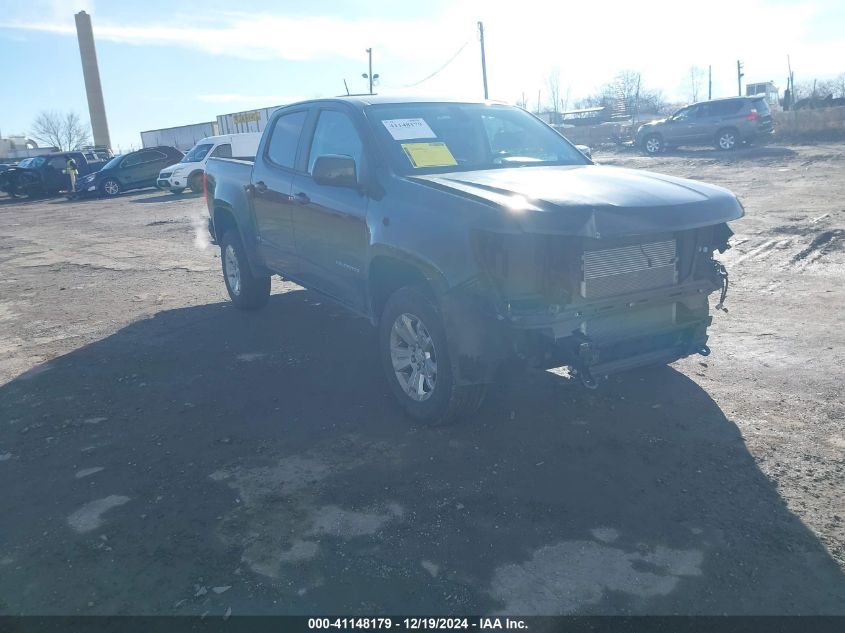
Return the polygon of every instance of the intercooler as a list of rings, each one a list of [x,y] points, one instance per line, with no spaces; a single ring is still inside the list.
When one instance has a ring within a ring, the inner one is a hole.
[[[677,259],[675,238],[655,242],[637,243],[607,248],[585,248],[583,255],[583,276],[581,284],[581,294],[586,299],[598,299],[677,284]]]

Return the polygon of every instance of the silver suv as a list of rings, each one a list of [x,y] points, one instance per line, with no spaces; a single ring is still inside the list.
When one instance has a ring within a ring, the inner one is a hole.
[[[735,97],[701,102],[682,108],[666,119],[645,124],[637,132],[637,144],[646,154],[655,155],[673,146],[711,144],[721,150],[734,150],[739,143],[749,143],[772,134],[774,132],[771,111],[765,99],[761,97]]]

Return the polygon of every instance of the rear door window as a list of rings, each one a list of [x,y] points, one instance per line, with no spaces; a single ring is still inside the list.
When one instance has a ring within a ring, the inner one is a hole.
[[[771,111],[768,104],[765,99],[761,98],[762,99],[755,99],[753,102],[753,106],[757,111],[759,115],[765,116],[770,115]]]
[[[290,169],[294,169],[299,141],[306,118],[308,112],[303,110],[280,116],[275,122],[266,152],[266,156],[274,165]]]
[[[210,157],[227,158],[232,158],[232,149],[231,144],[225,143],[217,146],[212,153]]]
[[[735,114],[739,111],[743,104],[742,100],[734,99],[735,100],[730,100],[715,102],[712,105],[712,111],[715,116],[729,116]]]

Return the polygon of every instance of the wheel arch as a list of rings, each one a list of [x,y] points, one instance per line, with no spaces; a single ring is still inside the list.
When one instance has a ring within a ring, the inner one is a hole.
[[[254,236],[245,229],[238,220],[238,214],[233,207],[223,201],[217,200],[214,205],[211,226],[213,230],[212,236],[217,244],[220,244],[225,233],[230,230],[236,231],[244,247],[250,268],[253,275],[273,274],[264,263],[256,247]]]
[[[369,263],[367,276],[368,304],[372,323],[377,324],[391,294],[403,286],[421,286],[434,302],[448,290],[448,284],[444,276],[434,265],[404,251],[388,248],[376,249]]]
[[[213,236],[216,242],[220,243],[224,234],[228,231],[235,229],[243,242],[243,235],[242,235],[233,210],[227,205],[220,203],[214,206],[212,221]]]

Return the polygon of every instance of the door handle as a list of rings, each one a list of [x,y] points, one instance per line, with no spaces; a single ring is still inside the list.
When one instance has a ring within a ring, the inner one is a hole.
[[[302,205],[306,205],[310,203],[310,199],[304,192],[300,192],[292,196],[293,200]]]
[[[267,192],[268,188],[265,182],[263,181],[257,181],[255,184],[255,191],[260,194]]]

